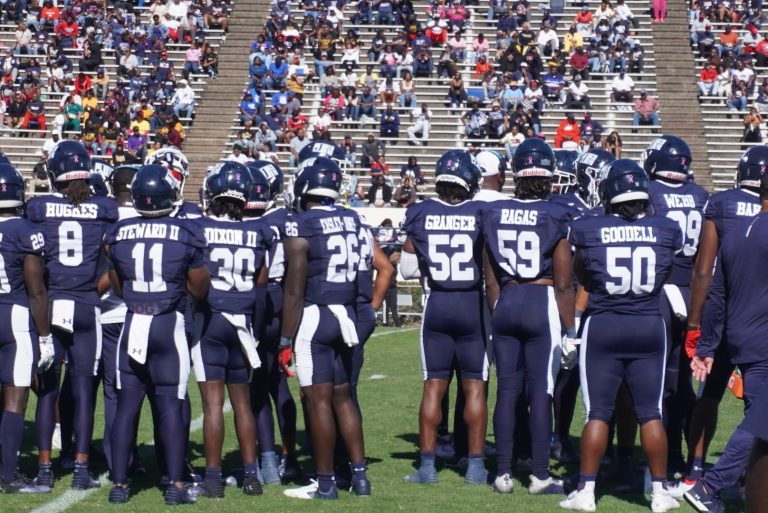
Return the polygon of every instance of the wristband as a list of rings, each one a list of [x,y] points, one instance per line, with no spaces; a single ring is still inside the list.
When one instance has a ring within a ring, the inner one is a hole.
[[[570,327],[572,328],[566,328],[565,333],[567,337],[572,338],[576,338],[577,334],[575,327]]]
[[[50,334],[46,336],[39,336],[39,343],[42,344],[47,344],[52,343],[52,335]]]
[[[690,324],[688,325],[687,326],[687,330],[699,330],[701,327],[701,325],[694,325]]]
[[[291,347],[293,342],[291,338],[287,337],[281,336],[279,346],[282,349]]]

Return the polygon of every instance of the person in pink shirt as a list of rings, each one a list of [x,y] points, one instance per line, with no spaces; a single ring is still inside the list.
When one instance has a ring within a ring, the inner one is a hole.
[[[483,36],[485,35],[481,33],[477,35],[472,44],[473,50],[475,53],[475,61],[480,57],[485,57],[487,60],[489,53],[489,41]]]
[[[200,63],[203,53],[203,44],[199,42],[191,45],[187,50],[185,56],[185,60],[183,74],[184,78],[189,79],[190,73],[197,74],[201,74]]]

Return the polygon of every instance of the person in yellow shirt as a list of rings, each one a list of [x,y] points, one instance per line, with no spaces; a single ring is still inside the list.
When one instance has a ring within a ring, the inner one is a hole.
[[[141,99],[141,107],[139,110],[139,112],[142,116],[144,120],[149,120],[153,116],[154,110],[152,106],[147,99]]]
[[[130,124],[129,129],[132,132],[135,126],[139,128],[139,132],[143,135],[147,135],[150,133],[151,129],[149,122],[143,117],[141,112],[138,112]]]
[[[584,46],[584,42],[582,34],[578,32],[575,25],[572,25],[570,28],[568,33],[564,36],[563,43],[563,49],[564,53],[568,54],[577,48]]]

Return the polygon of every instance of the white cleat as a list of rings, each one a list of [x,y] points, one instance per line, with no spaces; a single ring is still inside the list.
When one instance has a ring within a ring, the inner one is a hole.
[[[581,490],[573,491],[567,498],[559,503],[561,508],[570,510],[592,512],[596,512],[595,494],[591,492],[583,489]]]
[[[684,499],[684,495],[695,486],[697,481],[690,481],[686,478],[674,483],[668,485],[668,492],[670,496],[676,499],[680,500]]]
[[[283,491],[283,494],[288,497],[300,499],[308,500],[312,499],[312,494],[318,491],[318,484],[316,480],[311,480],[309,485],[303,487],[291,489],[287,489]]]
[[[558,495],[565,494],[562,480],[556,479],[550,476],[548,478],[541,480],[530,474],[530,480],[529,493],[535,495],[547,495],[551,494]]]
[[[496,477],[491,487],[494,492],[503,493],[512,493],[513,491],[514,483],[509,473]]]
[[[671,510],[680,508],[680,503],[665,490],[660,492],[652,493],[651,496],[651,510],[655,513],[663,513]]]

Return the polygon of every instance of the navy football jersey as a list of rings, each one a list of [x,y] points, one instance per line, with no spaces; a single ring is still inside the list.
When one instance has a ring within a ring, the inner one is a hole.
[[[572,217],[573,218],[581,217],[587,215],[600,215],[604,214],[604,209],[601,207],[590,208],[577,193],[573,192],[562,194],[551,194],[548,198],[551,202],[569,207],[574,211]]]
[[[453,206],[438,199],[429,199],[423,202],[412,205],[407,209],[403,227],[413,243],[417,254],[421,275],[426,277],[429,288],[439,290],[468,290],[480,288],[482,277],[482,260],[481,211],[489,203],[466,201]]]
[[[114,200],[106,197],[93,197],[76,207],[70,204],[68,199],[57,194],[36,197],[29,201],[26,212],[27,218],[35,224],[45,237],[46,269],[50,299],[64,298],[75,299],[94,306],[99,304],[99,298],[96,291],[99,258],[102,252],[103,237],[108,227],[118,219],[118,209]]]
[[[207,301],[213,311],[237,314],[250,314],[253,310],[256,297],[254,286],[260,269],[263,264],[273,236],[270,228],[259,220],[233,221],[210,217],[202,217],[193,221],[204,235],[207,245],[204,253],[211,278]]]
[[[105,239],[113,266],[123,283],[123,298],[129,311],[140,314],[150,315],[183,310],[187,307],[187,273],[189,269],[205,266],[204,252],[206,243],[199,226],[190,221],[168,217],[154,218],[137,218],[120,220],[108,230]]]
[[[182,219],[194,219],[202,217],[203,213],[199,205],[195,203],[184,201],[179,205],[177,209],[173,214],[174,217]]]
[[[306,211],[292,214],[287,217],[285,231],[287,237],[301,237],[309,242],[307,284],[305,294],[305,303],[317,305],[353,305],[357,297],[357,274],[360,261],[360,248],[359,233],[362,224],[356,212],[340,207],[317,207]]]
[[[676,186],[669,185],[657,180],[650,182],[649,191],[649,213],[664,216],[678,223],[683,239],[683,250],[676,256],[673,268],[667,282],[671,284],[682,286],[689,286],[694,261],[703,224],[703,213],[709,194],[700,186],[691,182],[684,183]]]
[[[722,239],[714,275],[702,318],[702,334],[697,354],[704,356],[714,356],[717,345],[727,340],[731,362],[736,365],[765,361],[766,345],[762,336],[768,329],[768,310],[765,305],[768,298],[768,275],[762,272],[768,255],[768,214],[760,213],[750,219],[745,219],[731,227],[731,231]]]
[[[23,260],[28,255],[42,255],[45,243],[43,233],[34,225],[25,219],[16,217],[0,218],[0,304],[28,306],[28,298],[23,273]]]
[[[358,303],[370,303],[373,297],[373,262],[374,240],[370,227],[366,225],[362,225],[360,231],[360,259],[358,271]]]
[[[644,216],[638,220],[628,221],[613,215],[606,215],[582,218],[574,221],[568,237],[583,265],[582,281],[589,295],[589,313],[650,314],[659,314],[659,294],[671,270],[676,253],[682,250],[683,240],[678,225],[669,219],[658,216]]]
[[[757,194],[741,189],[732,189],[719,192],[710,197],[704,210],[704,218],[713,222],[716,228],[720,243],[727,233],[745,217],[752,217],[760,211],[760,200]]]
[[[555,249],[560,240],[566,238],[572,212],[569,208],[544,200],[527,201],[513,199],[495,202],[482,215],[482,228],[487,250],[491,257],[493,269],[499,284],[503,285],[511,281],[524,282],[553,278],[553,265],[552,260]]]
[[[260,219],[270,227],[273,233],[272,245],[271,245],[267,255],[269,270],[269,280],[276,282],[282,282],[284,275],[285,261],[284,250],[285,224],[288,213],[288,211],[283,207],[267,211]]]

